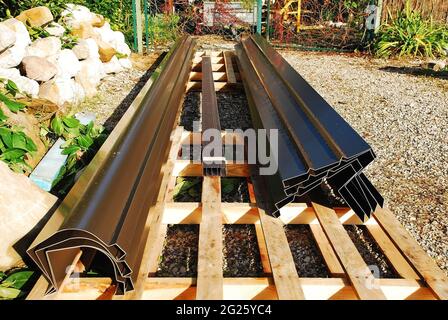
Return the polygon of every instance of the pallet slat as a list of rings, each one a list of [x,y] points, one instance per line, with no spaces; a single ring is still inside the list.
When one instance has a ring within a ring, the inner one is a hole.
[[[364,261],[339,220],[334,210],[328,208],[318,204],[312,203],[314,209],[321,225],[326,235],[346,272],[348,277],[360,299],[374,300],[381,299],[385,299],[384,293],[380,289],[375,286],[375,280],[371,272]]]
[[[448,300],[448,280],[445,274],[440,270],[436,264],[410,235],[391,212],[386,208],[383,209],[378,207],[373,214],[375,218],[381,226],[387,233],[403,254],[406,259],[410,262],[439,299]]]
[[[202,218],[199,233],[198,261],[197,298],[202,300],[219,299],[223,299],[223,242],[220,205],[221,201],[221,194],[220,177],[212,176],[205,176],[203,181],[202,194]]]

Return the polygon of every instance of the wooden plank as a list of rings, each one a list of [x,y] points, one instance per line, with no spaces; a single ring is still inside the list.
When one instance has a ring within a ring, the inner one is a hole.
[[[240,79],[240,74],[238,73],[234,73],[233,75],[234,81],[232,82],[231,83],[228,79],[228,74],[225,72],[213,72],[213,80],[216,82],[226,82],[230,84],[236,84]],[[190,71],[189,81],[202,81],[203,76],[202,72],[192,71],[191,73]]]
[[[225,144],[239,146],[244,145],[244,135],[238,132],[221,131],[221,136]],[[181,144],[184,145],[200,145],[201,143],[201,139],[202,133],[198,132],[184,131]]]
[[[281,221],[278,219],[268,215],[263,210],[259,209],[260,220],[265,239],[266,244],[273,276],[277,292],[279,299],[294,300],[302,300],[305,298],[300,283],[288,242]]]
[[[203,172],[202,163],[194,163],[189,160],[176,160],[174,169],[172,173],[173,176],[202,176]],[[247,164],[243,164],[235,163],[231,161],[226,161],[226,176],[231,177],[245,177],[249,176],[249,167]]]
[[[220,208],[221,202],[221,194],[220,177],[212,176],[205,176],[203,181],[202,194],[202,220],[200,225],[198,255],[198,273],[196,298],[199,300],[223,299],[223,251],[222,220]]]
[[[223,299],[246,300],[278,299],[273,278],[269,277],[259,278],[223,278]],[[196,278],[146,278],[145,287],[142,299],[170,300],[175,299],[191,300],[196,298]],[[343,278],[299,278],[306,300],[352,300],[358,298],[349,281]],[[435,297],[430,289],[422,285],[419,281],[408,279],[379,279],[379,285],[388,300],[434,300]],[[92,299],[99,299],[111,286],[111,278],[70,278],[70,282],[68,282],[60,296],[61,299],[79,300]]]
[[[334,210],[323,206],[316,203],[312,203],[313,208],[324,231],[346,272],[348,277],[360,299],[366,299],[370,300],[375,299],[385,299],[383,292],[377,287],[375,279],[342,225],[339,220]]]
[[[377,224],[366,224],[366,227],[379,246],[382,251],[390,262],[395,270],[402,278],[419,280],[420,278],[411,266],[401,254],[399,250],[395,246],[381,227]]]
[[[278,299],[273,279],[269,277],[263,277],[259,278],[224,278],[223,285],[224,289],[224,299],[239,300],[258,300],[267,299],[271,300]],[[342,278],[300,278],[299,281],[303,289],[306,300],[356,300],[358,298],[349,281]],[[196,278],[148,278],[144,298],[147,299],[183,299],[188,300],[196,298]],[[381,288],[385,293],[387,300],[433,300],[434,297],[429,289],[422,286],[418,281],[405,279],[380,279],[379,284]]]
[[[318,247],[322,255],[330,273],[332,277],[345,277],[345,272],[337,257],[336,253],[335,253],[322,228],[319,224],[311,224],[310,227],[312,233]]]
[[[210,56],[215,57],[222,57],[223,55],[222,51],[211,51],[209,52],[208,52]],[[206,53],[205,51],[196,51],[195,53],[195,57],[201,57],[207,54]]]
[[[439,269],[437,265],[419,245],[399,222],[391,211],[386,208],[377,207],[373,215],[381,227],[382,227],[402,253],[406,259],[417,271],[439,299],[448,300],[448,280],[443,271]]]
[[[262,265],[264,275],[267,275],[272,274],[271,266],[269,261],[269,257],[263,232],[262,228],[260,224],[255,224],[255,226],[257,241],[260,254],[260,257]]]
[[[224,58],[222,57],[218,57],[214,56],[212,57],[211,58],[211,63],[214,64],[223,64],[224,62]],[[201,63],[202,61],[202,57],[194,57],[193,60],[193,64],[197,63]]]
[[[214,83],[215,89],[215,91],[226,91],[243,90],[243,87],[241,83],[231,84],[224,82],[216,82]],[[187,84],[187,92],[190,91],[201,91],[202,87],[202,85],[200,81],[189,81]]]
[[[212,62],[212,71],[215,72],[225,72],[225,67],[224,63],[214,64]],[[199,62],[197,63],[193,63],[192,67],[192,71],[197,72],[201,72],[202,68],[202,64]]]
[[[225,51],[224,54],[224,63],[226,68],[227,82],[228,83],[233,84],[237,82],[237,80],[233,66],[232,57],[232,53],[229,51]]]

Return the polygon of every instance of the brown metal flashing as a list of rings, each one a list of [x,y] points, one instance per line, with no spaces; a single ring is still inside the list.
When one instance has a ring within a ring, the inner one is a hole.
[[[371,214],[378,205],[383,206],[383,199],[379,193],[361,172],[375,157],[374,152],[366,142],[286,61],[283,57],[270,46],[265,39],[257,35],[244,37],[236,48],[240,72],[250,105],[252,120],[257,128],[278,129],[278,155],[275,160],[278,165],[278,171],[276,175],[262,177],[274,192],[268,192],[266,212],[278,216],[280,208],[296,198],[305,195],[327,180],[334,191],[362,218]]]
[[[202,159],[204,174],[206,176],[225,176],[225,159],[223,155],[223,146],[221,134],[221,130],[218,107],[214,84],[211,60],[210,56],[203,56],[202,59]],[[210,146],[210,154],[204,155],[204,151]],[[213,138],[209,135],[213,134]]]
[[[142,257],[142,236],[149,209],[155,204],[162,177],[161,172],[162,165],[166,162],[170,145],[170,135],[175,123],[188,80],[194,49],[194,42],[191,37],[185,36],[177,41],[160,66],[152,75],[153,84],[135,113],[130,123],[116,141],[111,150],[105,154],[100,150],[56,212],[64,216],[65,220],[58,232],[28,250],[28,253],[37,264],[54,289],[58,289],[64,278],[67,265],[80,248],[83,252],[81,262],[88,268],[100,269],[110,274],[117,286],[117,293],[121,294],[133,289],[133,281],[138,274],[134,273]]]

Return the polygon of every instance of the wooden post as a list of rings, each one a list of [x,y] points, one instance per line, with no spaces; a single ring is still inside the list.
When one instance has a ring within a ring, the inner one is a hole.
[[[383,0],[377,0],[377,9],[375,21],[375,25],[374,32],[376,33],[379,29],[381,25],[382,14]]]

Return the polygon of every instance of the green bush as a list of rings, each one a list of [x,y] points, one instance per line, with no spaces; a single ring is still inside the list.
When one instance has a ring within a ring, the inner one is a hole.
[[[446,54],[445,50],[448,46],[448,27],[436,24],[431,20],[424,19],[419,13],[412,10],[408,0],[404,9],[398,13],[396,18],[393,18],[389,12],[391,23],[381,26],[374,47],[376,55],[383,57],[388,57],[393,55],[402,56],[415,56],[427,57],[442,56]]]
[[[179,15],[173,14],[156,14],[155,16],[151,16],[149,23],[149,33],[150,41],[155,45],[166,44],[167,42],[174,41],[179,35],[180,31],[178,25],[180,19]]]
[[[8,123],[8,118],[0,107],[0,161],[7,163],[10,168],[16,172],[30,172],[31,168],[25,161],[37,150],[37,148],[33,140],[23,132],[23,128]],[[25,109],[25,105],[15,100],[19,91],[14,81],[8,80],[0,79],[0,102],[13,113],[16,113]]]

